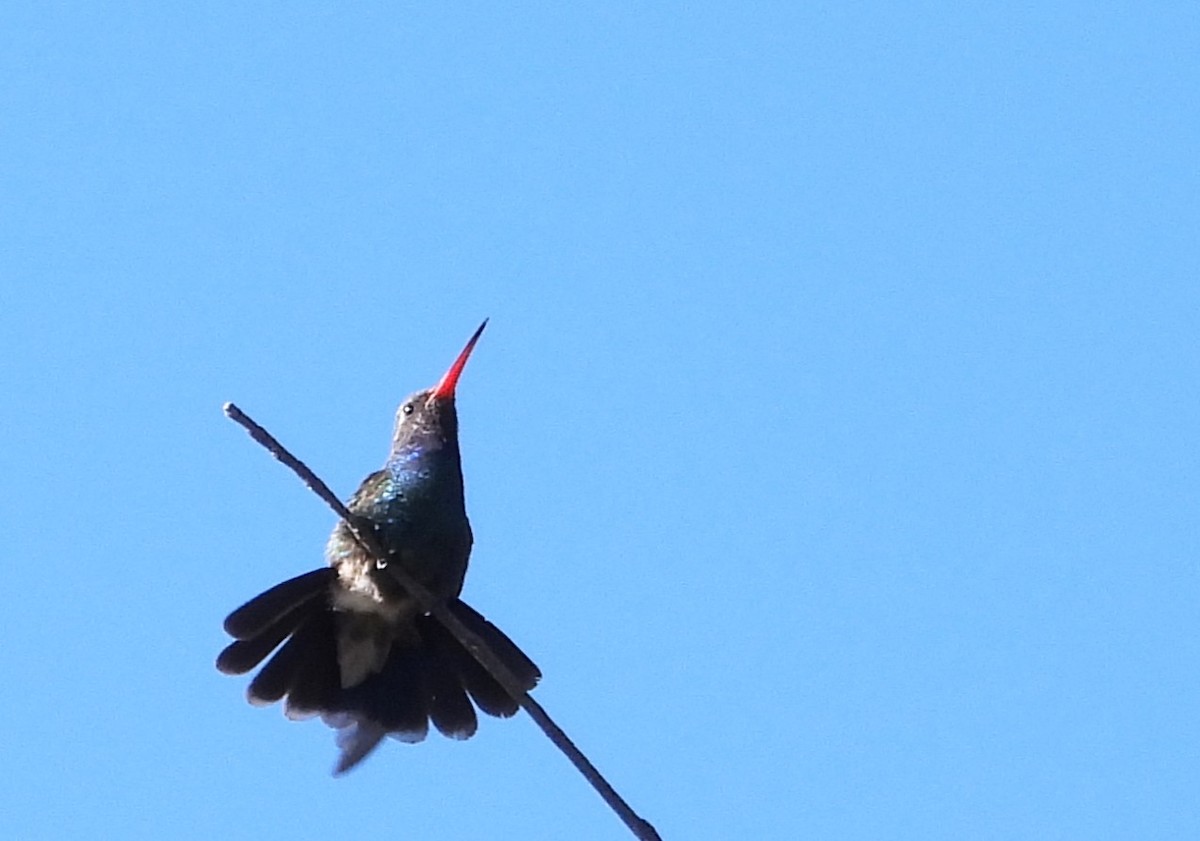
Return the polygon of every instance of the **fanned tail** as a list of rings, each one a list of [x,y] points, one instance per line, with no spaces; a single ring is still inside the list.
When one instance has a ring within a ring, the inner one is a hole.
[[[333,570],[326,568],[289,580],[256,597],[229,616],[225,629],[237,638],[217,658],[217,668],[227,674],[245,674],[275,652],[249,684],[247,695],[252,704],[263,705],[284,699],[286,716],[297,719],[320,715],[327,724],[337,729],[340,755],[334,774],[344,774],[366,758],[386,735],[410,743],[425,739],[431,722],[438,731],[453,739],[468,739],[477,731],[476,707],[489,716],[512,716],[520,706],[433,616],[421,615],[402,633],[379,621],[373,633],[387,635],[388,654],[381,668],[353,686],[343,687],[338,648],[339,622],[361,622],[366,614],[348,615],[333,609],[331,590]],[[508,667],[526,692],[534,687],[542,675],[535,664],[500,630],[461,600],[454,599],[446,606]],[[366,644],[379,645],[378,638]]]

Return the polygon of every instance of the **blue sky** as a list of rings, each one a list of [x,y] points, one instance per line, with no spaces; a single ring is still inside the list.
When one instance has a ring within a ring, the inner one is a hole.
[[[458,390],[469,507],[477,540],[464,596],[521,642],[546,673],[535,695],[666,839],[1192,839],[1200,836],[1199,529],[1200,139],[1200,10],[1194,3],[920,4],[10,4],[0,11],[0,385],[7,407],[0,466],[7,562],[0,665],[7,782],[0,790],[0,835],[17,839],[624,838],[626,831],[528,720],[484,721],[475,740],[387,746],[349,777],[333,780],[331,732],[243,702],[244,681],[214,671],[224,614],[261,588],[319,565],[333,515],[220,413],[234,399],[346,495],[384,458],[397,402],[438,378],[483,316],[492,318]]]

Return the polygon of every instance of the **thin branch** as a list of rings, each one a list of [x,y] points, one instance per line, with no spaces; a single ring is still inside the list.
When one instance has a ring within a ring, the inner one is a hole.
[[[640,841],[661,841],[661,837],[650,823],[639,817],[539,704],[531,698],[508,668],[477,635],[465,626],[437,599],[398,564],[391,564],[389,569],[400,585],[463,644],[496,681],[520,704],[551,741],[570,761]],[[381,565],[388,564],[388,554],[379,543],[373,529],[363,519],[352,514],[315,473],[292,454],[269,433],[232,403],[225,403],[224,413],[248,431],[251,437],[291,470],[336,513],[344,520],[356,541]]]

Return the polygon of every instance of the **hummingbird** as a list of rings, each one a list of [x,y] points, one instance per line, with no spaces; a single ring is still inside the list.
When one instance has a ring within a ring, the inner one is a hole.
[[[327,565],[282,582],[245,603],[226,617],[223,628],[235,640],[218,655],[216,666],[223,674],[247,674],[274,653],[247,686],[248,702],[265,706],[283,699],[285,716],[294,720],[319,716],[338,732],[339,757],[333,773],[344,774],[366,758],[386,735],[410,744],[424,740],[430,724],[450,739],[469,739],[477,730],[475,707],[491,716],[510,717],[519,705],[438,620],[424,610],[388,570],[399,564],[484,642],[511,671],[525,691],[531,690],[542,676],[536,664],[499,629],[460,599],[473,538],[465,507],[455,396],[458,380],[487,323],[485,319],[437,385],[407,397],[397,411],[390,452],[384,467],[365,478],[346,506],[364,528],[370,528],[388,556],[381,564],[359,544],[344,520],[335,526],[325,549]]]

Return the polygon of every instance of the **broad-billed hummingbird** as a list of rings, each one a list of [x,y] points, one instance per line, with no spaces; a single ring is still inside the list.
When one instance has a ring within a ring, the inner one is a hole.
[[[290,579],[252,599],[225,618],[224,628],[235,640],[217,656],[217,669],[227,674],[245,674],[276,651],[247,687],[249,702],[261,706],[284,699],[286,716],[298,719],[319,715],[337,731],[341,754],[334,774],[346,772],[366,757],[387,734],[405,743],[424,740],[430,720],[447,737],[466,740],[477,731],[475,707],[492,716],[511,717],[519,706],[458,641],[402,588],[388,570],[398,563],[437,598],[499,657],[527,691],[536,685],[541,671],[506,635],[459,599],[473,539],[465,509],[455,398],[458,379],[487,321],[483,322],[437,385],[408,397],[398,409],[390,454],[383,469],[367,476],[347,505],[372,530],[389,557],[380,565],[358,543],[344,522],[337,523],[326,547],[327,566]]]

